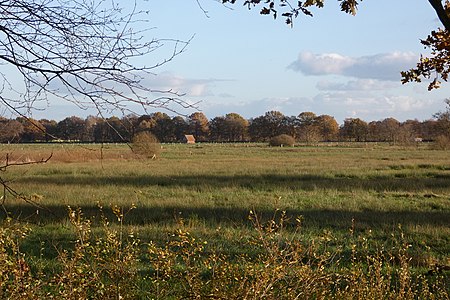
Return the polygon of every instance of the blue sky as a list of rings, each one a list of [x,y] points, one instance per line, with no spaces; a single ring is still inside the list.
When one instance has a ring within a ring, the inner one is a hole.
[[[421,53],[427,53],[418,41],[439,25],[433,10],[427,0],[366,0],[361,3],[358,13],[355,17],[340,12],[337,0],[325,1],[325,8],[313,10],[315,17],[300,16],[292,29],[280,19],[274,21],[271,17],[259,15],[258,9],[250,11],[238,4],[226,7],[216,0],[198,0],[207,13],[206,17],[195,0],[149,0],[140,4],[149,10],[147,25],[154,28],[147,32],[147,38],[170,38],[184,40],[193,38],[185,52],[156,71],[157,75],[146,78],[146,84],[156,88],[171,88],[186,94],[185,99],[194,102],[201,101],[197,106],[209,118],[235,112],[247,118],[256,117],[270,110],[278,110],[287,115],[295,115],[307,111],[334,116],[340,124],[346,117],[358,117],[368,121],[392,117],[401,121],[416,118],[423,120],[431,118],[434,113],[444,108],[443,100],[449,96],[450,84],[444,83],[442,88],[436,91],[427,92],[427,83],[401,85],[399,72],[415,66]],[[85,115],[90,113],[76,110],[60,104],[52,107],[45,112],[34,112],[38,118],[47,114],[61,118],[70,115]],[[170,54],[173,46],[169,43],[147,61],[138,63],[151,64]],[[193,111],[181,111],[187,114]]]

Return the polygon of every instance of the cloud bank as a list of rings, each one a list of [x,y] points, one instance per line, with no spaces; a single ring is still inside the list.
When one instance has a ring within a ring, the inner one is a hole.
[[[335,53],[316,54],[309,52],[301,52],[296,60],[289,65],[288,68],[295,71],[303,73],[305,75],[314,75],[318,76],[325,75],[339,75],[363,79],[372,79],[388,81],[399,81],[401,77],[399,72],[412,68],[418,60],[418,55],[411,52],[398,52],[384,53],[367,56],[354,57],[346,56]]]
[[[395,88],[399,86],[398,82],[387,81],[383,81],[372,79],[358,79],[356,80],[351,80],[345,83],[331,81],[325,80],[319,81],[316,86],[319,91],[377,91],[375,90],[381,91]]]
[[[212,78],[208,79],[202,79],[188,78],[169,72],[164,72],[154,76],[146,76],[144,80],[145,80],[145,84],[153,89],[162,90],[169,90],[184,94],[189,97],[202,97],[215,96],[213,88],[216,83],[226,81],[231,81],[226,79],[216,79]],[[228,94],[227,97],[231,97]]]
[[[300,112],[311,111],[318,115],[325,114],[333,116],[341,125],[345,118],[353,117],[357,117],[367,121],[381,120],[388,117],[393,117],[401,121],[409,119],[429,119],[435,111],[439,110],[440,101],[434,100],[417,98],[413,96],[403,95],[398,95],[390,93],[385,94],[376,92],[372,93],[365,91],[324,91],[312,97],[270,97],[246,101],[235,102],[233,101],[221,101],[215,102],[209,101],[202,103],[201,108],[206,115],[210,118],[223,115],[230,112],[235,112],[240,114],[246,118],[252,118],[264,115],[265,112],[273,110],[279,111],[288,116],[297,116]]]

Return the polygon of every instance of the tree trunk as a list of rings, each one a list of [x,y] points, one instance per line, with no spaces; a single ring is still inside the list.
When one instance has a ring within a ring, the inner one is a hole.
[[[450,18],[447,13],[445,9],[442,4],[442,1],[440,0],[428,0],[436,12],[438,16],[439,19],[446,29],[446,30],[450,32]]]

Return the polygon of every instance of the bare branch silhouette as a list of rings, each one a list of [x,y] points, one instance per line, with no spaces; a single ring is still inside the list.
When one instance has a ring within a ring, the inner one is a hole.
[[[25,91],[21,91],[11,83],[11,79],[4,71],[0,77],[0,85],[3,91],[15,92],[15,96],[7,96],[3,93],[1,99],[15,109],[28,110],[36,108],[36,103],[43,101],[48,104],[50,97],[71,102],[84,109],[94,107],[101,113],[115,110],[130,111],[129,104],[134,103],[145,110],[150,107],[158,107],[171,109],[192,107],[189,103],[182,98],[182,94],[172,90],[160,90],[145,86],[144,80],[150,76],[154,76],[155,69],[171,61],[175,57],[185,51],[190,42],[174,39],[152,39],[148,42],[145,36],[151,28],[146,28],[145,11],[138,11],[136,2],[131,2],[131,9],[123,9],[115,1],[63,0],[39,0],[35,1],[18,0],[14,1],[0,1],[0,60],[5,65],[13,66],[19,73],[23,79]],[[162,59],[150,65],[135,66],[143,59],[156,52],[166,46],[170,46],[172,50]]]
[[[10,181],[0,176],[0,186],[3,188],[3,192],[0,198],[1,199],[0,204],[4,212],[7,214],[8,212],[5,206],[5,201],[7,200],[8,194],[16,199],[22,200],[40,209],[45,209],[30,197],[18,192],[11,186]],[[48,157],[42,158],[38,160],[28,161],[11,161],[8,153],[6,156],[4,162],[0,167],[0,172],[5,172],[8,168],[16,166],[22,166],[36,164],[40,164],[48,162],[51,158],[53,154],[51,153]]]

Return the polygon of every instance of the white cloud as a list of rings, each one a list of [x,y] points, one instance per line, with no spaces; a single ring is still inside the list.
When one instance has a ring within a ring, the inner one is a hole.
[[[358,79],[356,80],[352,80],[345,83],[339,82],[335,82],[326,80],[322,80],[318,82],[316,86],[318,90],[323,91],[367,91],[382,90],[386,90],[398,87],[400,83],[389,81],[383,81],[372,79]]]
[[[234,98],[234,96],[232,94],[228,93],[221,93],[216,96],[218,96],[222,98]]]
[[[336,53],[314,54],[310,52],[301,52],[298,58],[288,66],[288,68],[302,73],[306,75],[339,75],[357,78],[400,81],[400,72],[413,67],[418,60],[418,55],[411,52],[397,52],[377,54],[369,56],[354,57],[344,56]]]
[[[288,116],[295,116],[302,112],[311,111],[318,115],[325,114],[332,115],[341,125],[345,118],[354,117],[360,118],[368,122],[393,117],[400,121],[417,118],[421,120],[430,118],[434,112],[438,111],[442,101],[434,100],[425,100],[421,97],[402,95],[397,94],[393,92],[385,93],[381,93],[378,91],[353,90],[355,91],[338,90],[340,91],[332,91],[322,92],[312,98],[308,97],[269,97],[251,101],[239,101],[219,99],[215,101],[210,100],[203,102],[200,107],[207,117],[212,118],[216,116],[220,116],[230,112],[234,112],[239,114],[246,118],[252,118],[264,115],[265,112],[273,110],[279,111]]]
[[[312,107],[314,104],[311,98],[303,97],[270,97],[252,101],[242,101],[238,102],[234,101],[226,101],[214,102],[210,101],[202,103],[202,109],[207,116],[215,116],[224,115],[224,113],[235,112],[246,118],[252,118],[264,115],[264,113],[272,110],[279,111],[288,116],[297,115],[301,112],[306,111],[317,111],[317,108]]]
[[[332,91],[330,92],[323,92],[317,95],[314,99],[317,106],[325,106],[333,110],[336,119],[341,120],[348,117],[358,117],[364,120],[369,121],[379,120],[389,117],[393,117],[402,120],[418,118],[427,118],[433,114],[435,101],[421,99],[413,96],[401,95],[394,95],[375,93],[360,91]]]
[[[164,72],[154,76],[147,76],[145,79],[145,85],[152,88],[158,90],[169,90],[183,94],[186,94],[187,97],[199,97],[214,96],[213,87],[215,83],[230,80],[218,79],[198,79],[188,78],[168,72]]]
[[[340,74],[346,69],[350,67],[357,62],[352,58],[333,53],[318,54],[314,54],[309,52],[301,52],[297,60],[288,67],[296,71],[300,71],[308,75]]]
[[[425,108],[434,102],[416,98],[409,96],[387,96],[383,98],[383,99],[391,113],[396,112],[416,112]]]
[[[156,75],[155,77],[145,79],[146,83],[150,85],[152,89],[166,90],[170,90],[185,94],[188,96],[197,97],[211,95],[212,93],[209,89],[208,85],[209,81],[206,80],[190,79],[177,75],[167,72]]]

